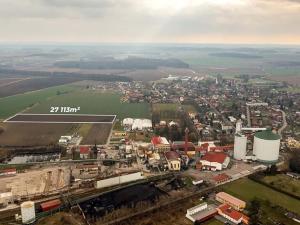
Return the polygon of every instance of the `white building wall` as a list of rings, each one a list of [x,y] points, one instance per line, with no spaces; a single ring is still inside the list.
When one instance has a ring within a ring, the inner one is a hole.
[[[216,168],[216,170],[222,170],[222,164],[215,162],[211,162],[204,160],[200,160],[201,164],[204,166],[211,166]]]
[[[255,154],[258,161],[273,162],[277,161],[279,157],[280,142],[279,138],[278,140],[267,140],[254,137],[254,143],[253,150],[253,154]]]
[[[247,150],[247,138],[248,137],[244,136],[235,135],[234,144],[234,158],[238,160],[241,160],[245,158]]]
[[[101,188],[113,186],[118,185],[120,184],[129,182],[142,179],[144,178],[140,171],[136,173],[128,174],[129,175],[124,175],[116,177],[106,179],[97,181],[96,184],[96,188]]]

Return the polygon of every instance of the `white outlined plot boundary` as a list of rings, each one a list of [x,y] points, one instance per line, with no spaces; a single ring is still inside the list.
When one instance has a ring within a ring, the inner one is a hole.
[[[78,124],[113,124],[116,119],[116,115],[112,115],[92,114],[28,114],[18,113],[2,121],[5,123],[41,123],[60,124],[73,124],[71,123]],[[70,121],[64,121],[40,120],[35,120],[31,119],[25,120],[15,120],[13,119],[21,116],[22,117],[27,117],[31,118],[35,116],[42,117],[69,117],[75,117],[73,118],[80,117],[96,117],[94,118],[101,117],[112,117],[112,121],[83,121],[79,121],[75,119]]]

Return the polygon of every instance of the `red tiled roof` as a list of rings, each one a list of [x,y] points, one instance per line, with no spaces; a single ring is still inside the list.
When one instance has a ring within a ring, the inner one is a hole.
[[[12,172],[16,172],[16,168],[10,168],[6,169],[2,169],[0,172],[1,173],[7,173]]]
[[[227,180],[231,177],[224,173],[221,174],[217,175],[214,177],[213,176],[213,180],[216,182],[219,182]]]
[[[207,149],[209,145],[209,143],[205,143],[200,146]]]
[[[227,156],[227,155],[223,153],[209,152],[207,153],[203,156],[201,160],[205,160],[211,162],[217,162],[222,164],[225,160]]]
[[[165,153],[165,157],[169,160],[172,160],[180,158],[180,156],[177,152],[173,151],[169,151]]]
[[[161,144],[161,137],[159,136],[154,136],[153,138],[152,136],[151,142],[154,146],[155,145]]]
[[[87,146],[80,146],[80,154],[88,154],[89,152],[89,147]]]
[[[227,204],[223,204],[217,208],[224,214],[237,221],[244,217],[245,216],[241,213],[235,210],[228,205]]]

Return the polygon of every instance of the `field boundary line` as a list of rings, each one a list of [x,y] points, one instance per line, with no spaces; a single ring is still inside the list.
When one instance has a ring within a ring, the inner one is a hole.
[[[115,122],[117,115],[113,115],[93,114],[43,114],[23,113],[18,113],[12,116],[11,116],[3,121],[5,123],[36,123],[55,124],[112,124]],[[93,121],[50,121],[26,120],[11,120],[15,117],[17,117],[18,116],[63,116],[69,116],[74,117],[78,116],[87,117],[112,117],[112,120],[110,121],[105,122]]]

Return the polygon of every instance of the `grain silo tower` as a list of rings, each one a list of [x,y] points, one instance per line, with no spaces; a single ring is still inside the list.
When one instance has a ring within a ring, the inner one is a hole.
[[[255,133],[254,138],[253,154],[256,156],[257,160],[262,162],[271,163],[277,162],[279,157],[280,141],[280,135],[274,133],[269,129],[267,130]]]
[[[21,204],[21,210],[22,222],[23,224],[27,224],[31,223],[35,221],[35,205],[33,201],[26,201]]]
[[[247,137],[244,135],[240,133],[236,133],[235,135],[234,142],[234,159],[241,160],[243,160],[245,158],[247,151]]]

